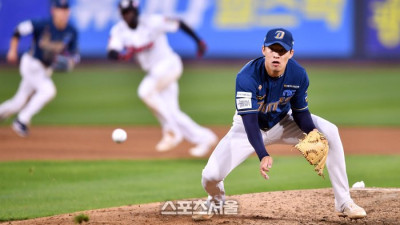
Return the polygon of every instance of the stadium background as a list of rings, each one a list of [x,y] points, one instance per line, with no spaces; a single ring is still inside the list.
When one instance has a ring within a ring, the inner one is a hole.
[[[194,28],[207,43],[209,50],[204,59],[195,59],[195,44],[181,32],[169,35],[170,44],[184,58],[185,68],[180,83],[180,99],[183,110],[201,124],[211,127],[222,137],[229,128],[234,110],[233,94],[235,74],[247,60],[259,56],[264,35],[269,28],[282,26],[292,31],[295,38],[295,57],[307,68],[311,82],[310,91],[311,111],[339,125],[344,139],[350,184],[363,179],[368,186],[385,187],[400,187],[398,164],[400,150],[395,141],[399,134],[400,95],[397,90],[400,79],[400,1],[396,0],[220,0],[141,0],[141,13],[160,13],[181,18]],[[55,73],[53,77],[58,91],[57,98],[33,118],[32,135],[29,139],[22,139],[13,134],[9,127],[12,118],[0,124],[0,221],[39,217],[90,209],[205,196],[199,181],[206,159],[192,159],[186,151],[189,146],[186,142],[176,150],[166,154],[156,153],[153,147],[160,135],[157,122],[136,95],[137,86],[144,75],[134,63],[109,63],[105,58],[109,29],[119,18],[116,0],[71,0],[71,21],[79,28],[82,63],[71,74]],[[257,174],[257,157],[252,157],[226,179],[228,195],[258,192],[331,187],[328,179],[321,181],[299,155],[278,148],[274,153],[276,161],[272,174],[273,178],[267,186]],[[5,64],[5,58],[10,38],[16,25],[23,20],[48,16],[49,2],[45,0],[0,0],[0,103],[15,94],[20,79],[17,66]],[[128,141],[122,145],[111,143],[111,131],[118,126],[128,130]],[[30,41],[28,37],[23,39],[19,48],[20,54],[28,49]],[[350,131],[356,132],[359,136],[349,136]],[[160,162],[151,158],[164,158]],[[76,127],[84,131],[78,133]],[[381,142],[371,142],[380,138]]]
[[[398,1],[394,0],[383,1],[379,0],[356,1],[344,0],[289,0],[285,1],[241,0],[228,1],[196,0],[185,1],[181,0],[141,0],[141,13],[160,13],[181,18],[202,35],[209,45],[209,51],[206,58],[246,58],[259,56],[259,46],[267,29],[273,27],[285,27],[293,32],[295,39],[296,58],[341,58],[345,59],[356,58],[387,58],[400,57],[400,42]],[[72,0],[71,19],[78,28],[80,33],[80,45],[82,56],[89,57],[104,58],[110,28],[119,18],[116,0],[102,0],[98,1],[78,0]],[[49,2],[45,0],[21,0],[17,1],[3,0],[0,3],[0,54],[4,55],[8,47],[9,39],[16,25],[25,19],[38,18],[49,15]],[[175,50],[185,57],[192,57],[194,45],[181,33],[171,35],[170,41]],[[30,41],[26,40],[21,46],[20,51],[25,51]]]

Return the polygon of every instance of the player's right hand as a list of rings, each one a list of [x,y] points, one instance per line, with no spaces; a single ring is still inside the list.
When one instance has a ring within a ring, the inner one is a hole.
[[[266,156],[263,158],[262,159],[260,163],[260,171],[261,175],[265,178],[264,179],[268,180],[269,178],[269,176],[267,174],[272,166],[273,160],[271,156]]]
[[[16,64],[18,59],[18,53],[15,51],[10,50],[9,52],[8,50],[7,57],[7,62],[11,64]]]
[[[130,61],[132,58],[136,53],[137,52],[135,48],[127,48],[126,53],[124,54],[120,54],[118,59],[121,61]]]

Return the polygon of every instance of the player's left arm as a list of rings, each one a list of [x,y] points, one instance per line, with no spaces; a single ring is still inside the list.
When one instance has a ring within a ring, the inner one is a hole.
[[[248,114],[243,114],[241,115],[244,127],[249,141],[252,146],[257,154],[260,160],[260,172],[262,176],[266,179],[270,179],[267,173],[269,172],[272,166],[273,160],[271,156],[268,153],[264,145],[261,133],[259,128],[258,121],[258,114],[256,113],[250,113]]]
[[[269,172],[273,162],[272,158],[268,153],[263,141],[262,135],[259,127],[258,120],[258,107],[256,95],[257,86],[257,82],[253,79],[249,78],[248,74],[248,70],[245,66],[239,73],[236,80],[236,108],[239,116],[241,116],[247,137],[248,141],[254,149],[258,156],[260,161],[260,173],[265,179],[269,179],[268,172]],[[251,64],[247,64],[247,66]]]
[[[312,120],[311,114],[308,108],[308,98],[307,91],[309,84],[308,76],[307,75],[305,71],[304,70],[303,79],[303,80],[299,88],[291,100],[292,114],[294,120],[298,126],[303,132],[308,134],[312,130],[316,129],[315,125]]]
[[[184,21],[180,20],[178,20],[179,24],[179,28],[187,34],[196,42],[197,46],[197,55],[198,57],[202,57],[205,53],[207,49],[206,43],[196,34],[194,30],[187,25]]]

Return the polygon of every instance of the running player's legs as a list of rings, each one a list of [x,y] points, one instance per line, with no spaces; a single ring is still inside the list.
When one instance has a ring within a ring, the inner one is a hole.
[[[209,195],[209,199],[216,201],[225,201],[225,194],[223,181],[227,175],[253,153],[254,153],[254,149],[249,142],[244,127],[241,116],[235,114],[233,124],[231,128],[224,138],[220,141],[211,155],[202,173],[202,185]]]
[[[0,117],[4,119],[7,118],[20,111],[27,102],[30,97],[34,91],[34,87],[32,83],[32,79],[28,79],[31,74],[31,67],[32,59],[28,54],[24,54],[21,59],[20,67],[21,77],[21,81],[18,89],[15,95],[10,99],[6,101],[0,105]]]
[[[29,98],[33,92],[32,88],[31,87],[28,82],[24,79],[22,79],[18,89],[15,95],[10,99],[6,101],[2,104],[0,106],[0,118],[4,119],[8,118],[16,113],[22,109],[22,108],[26,103]]]
[[[29,83],[33,91],[32,95],[24,107],[20,111],[18,115],[18,119],[25,124],[29,124],[32,117],[36,114],[51,100],[55,97],[56,91],[55,85],[51,79],[51,75],[52,71],[44,67],[40,62],[40,61],[27,54],[26,55],[26,61],[28,62],[28,66],[21,70],[23,74],[24,79],[28,80]]]
[[[152,111],[155,115],[159,121],[162,127],[164,134],[168,132],[172,132],[174,136],[180,139],[183,137],[181,133],[174,117],[173,113],[170,108],[171,101],[175,101],[175,99],[164,99],[161,94],[164,91],[172,84],[177,82],[177,79],[180,77],[182,70],[181,64],[174,64],[174,59],[170,59],[164,61],[160,63],[149,72],[142,81],[139,86],[138,91],[139,96]]]
[[[317,129],[325,135],[328,140],[330,149],[328,155],[326,165],[334,192],[335,198],[335,204],[337,211],[345,203],[351,200],[346,170],[345,160],[343,146],[339,134],[338,129],[335,125],[324,119],[316,115],[312,115],[312,119]],[[267,145],[276,143],[293,145],[297,144],[299,139],[304,137],[303,132],[298,127],[294,121],[292,116],[286,116],[281,122],[265,133],[267,134]]]
[[[171,114],[172,119],[177,126],[178,128],[179,126],[177,119],[174,114],[175,114],[175,110],[178,99],[178,83],[179,82],[175,81],[173,82],[172,82],[161,90],[159,94],[161,101],[168,103],[168,109]],[[163,130],[167,131],[171,130],[170,125],[171,124],[167,123],[171,121],[165,121],[163,125]]]
[[[163,61],[159,63],[153,68],[151,70],[148,75],[149,76],[153,77],[157,82],[157,86],[156,86],[158,93],[160,93],[167,89],[171,84],[173,84],[177,83],[177,82],[181,76],[183,71],[183,65],[181,60],[177,55],[174,57],[172,57],[168,59],[164,59]],[[167,100],[170,101],[172,100]]]
[[[203,127],[198,124],[193,120],[185,113],[180,109],[179,102],[179,94],[178,82],[172,82],[166,89],[161,92],[161,96],[164,101],[170,101],[169,107],[172,113],[174,118],[178,125],[185,139],[194,144],[199,144],[205,141],[205,138],[210,138],[208,137],[214,135],[210,129]]]
[[[54,98],[56,94],[56,90],[55,86],[53,82],[50,77],[45,76],[37,85],[36,90],[26,105],[20,112],[18,116],[19,121],[25,124],[30,124],[31,120],[32,117],[36,114],[49,102]]]
[[[164,131],[168,128],[168,129],[173,131],[177,135],[181,135],[179,131],[178,127],[174,119],[171,111],[169,108],[168,102],[165,102],[161,97],[159,92],[156,87],[157,87],[157,80],[150,76],[146,76],[142,81],[139,86],[138,91],[139,96],[143,101],[152,111],[155,115],[159,121]]]

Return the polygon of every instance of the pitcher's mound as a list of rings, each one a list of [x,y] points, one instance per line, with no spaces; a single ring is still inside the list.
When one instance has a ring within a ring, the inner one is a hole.
[[[209,221],[193,222],[190,215],[181,215],[184,210],[175,203],[177,215],[165,215],[161,214],[161,209],[164,203],[155,203],[86,211],[31,220],[10,222],[10,224],[74,224],[73,220],[75,216],[83,213],[89,216],[90,220],[82,224],[163,224],[216,224],[346,224],[350,223],[359,224],[400,224],[400,189],[396,188],[375,188],[351,189],[351,195],[355,202],[366,210],[368,217],[355,221],[337,216],[334,209],[333,191],[330,187],[329,189],[323,189],[301,190],[259,193],[230,196],[227,198],[238,202],[238,211],[237,215],[223,215],[215,216]],[[170,206],[166,211],[173,212]],[[192,201],[194,201],[198,199],[186,199]]]

